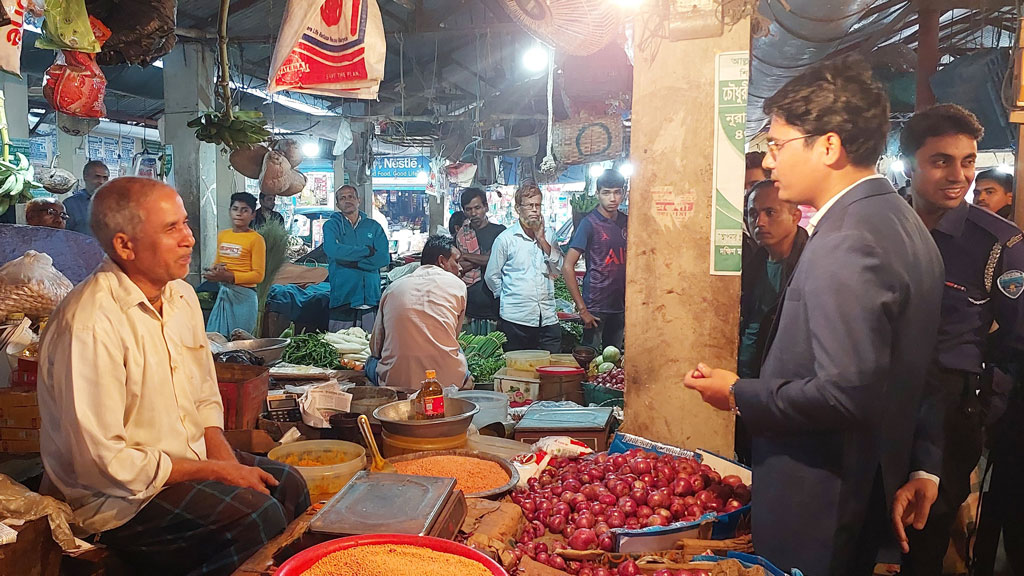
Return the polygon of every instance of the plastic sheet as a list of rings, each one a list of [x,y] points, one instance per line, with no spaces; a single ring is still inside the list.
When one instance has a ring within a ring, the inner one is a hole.
[[[31,521],[45,516],[48,520],[53,538],[64,551],[74,550],[78,547],[69,525],[73,517],[72,511],[69,505],[54,498],[33,492],[5,475],[0,474],[0,517],[25,521]]]

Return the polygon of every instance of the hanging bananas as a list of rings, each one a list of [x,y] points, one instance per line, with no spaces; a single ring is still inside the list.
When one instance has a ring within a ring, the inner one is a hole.
[[[8,208],[14,204],[31,200],[33,196],[31,192],[32,188],[41,188],[42,186],[34,180],[35,175],[33,167],[26,156],[21,153],[15,153],[17,164],[0,159],[0,214],[5,213]]]
[[[225,112],[208,112],[188,122],[187,126],[196,129],[195,136],[201,141],[225,146],[232,150],[249,149],[256,145],[267,141],[272,134],[266,127],[266,122],[261,112],[250,110],[232,110],[231,119]]]

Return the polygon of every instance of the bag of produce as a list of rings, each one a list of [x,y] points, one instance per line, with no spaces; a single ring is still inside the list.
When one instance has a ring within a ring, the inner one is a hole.
[[[176,44],[175,27],[176,0],[86,0],[86,5],[90,15],[103,21],[113,31],[110,40],[104,44],[97,60],[101,65],[110,66],[125,63],[145,66],[157,60],[171,51]]]
[[[102,46],[94,34],[86,8],[84,0],[63,0],[49,2],[45,5],[41,36],[36,40],[35,47],[53,50],[71,50],[97,54]]]
[[[10,22],[0,28],[0,36],[3,40],[0,44],[0,70],[21,78],[20,65],[23,37],[24,10],[18,7],[22,0],[2,0],[2,5]]]
[[[384,71],[386,44],[380,10],[376,1],[314,0],[289,0],[286,9],[272,60],[269,91],[273,93],[282,90],[351,98],[375,99]]]
[[[96,61],[95,55],[84,52],[63,49],[57,56],[55,62],[46,70],[43,88],[43,94],[47,101],[58,111],[67,115],[88,118],[100,118],[106,115],[104,100],[107,82],[103,73]],[[97,18],[90,18],[95,39],[101,44],[110,36],[110,32]]]
[[[53,266],[52,258],[46,254],[30,250],[22,256],[0,267],[0,321],[13,313],[21,313],[34,320],[51,314],[54,309],[73,287],[70,281]]]

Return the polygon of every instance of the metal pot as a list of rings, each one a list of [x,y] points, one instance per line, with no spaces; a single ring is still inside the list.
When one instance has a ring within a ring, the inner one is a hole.
[[[374,410],[373,417],[380,421],[385,431],[391,434],[408,437],[423,438],[443,438],[455,436],[467,432],[473,417],[479,411],[479,407],[473,402],[453,397],[445,397],[445,417],[440,419],[422,420],[413,420],[412,400],[401,400],[384,405]]]

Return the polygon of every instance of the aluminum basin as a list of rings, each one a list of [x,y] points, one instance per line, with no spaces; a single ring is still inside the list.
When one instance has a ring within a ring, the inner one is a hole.
[[[259,339],[232,341],[224,344],[220,344],[215,347],[211,345],[211,352],[216,353],[237,350],[247,350],[262,358],[265,366],[271,366],[280,362],[289,340],[285,338],[265,338]]]
[[[411,400],[401,400],[383,405],[374,410],[373,417],[380,421],[384,430],[390,434],[408,437],[423,438],[444,438],[458,435],[467,431],[475,414],[479,411],[479,407],[473,402],[453,397],[445,397],[445,417],[431,420],[412,420],[413,411]]]

